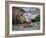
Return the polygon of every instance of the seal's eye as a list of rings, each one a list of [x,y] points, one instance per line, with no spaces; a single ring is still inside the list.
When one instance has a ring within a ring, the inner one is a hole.
[[[21,17],[23,14],[24,13],[20,13]]]
[[[22,13],[21,16],[23,15]]]

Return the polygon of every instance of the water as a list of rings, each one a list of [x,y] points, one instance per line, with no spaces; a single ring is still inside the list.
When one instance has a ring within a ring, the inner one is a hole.
[[[40,22],[35,22],[32,24],[35,24],[31,27],[27,27],[25,28],[21,25],[13,25],[12,28],[13,31],[24,31],[35,30],[40,30]]]

